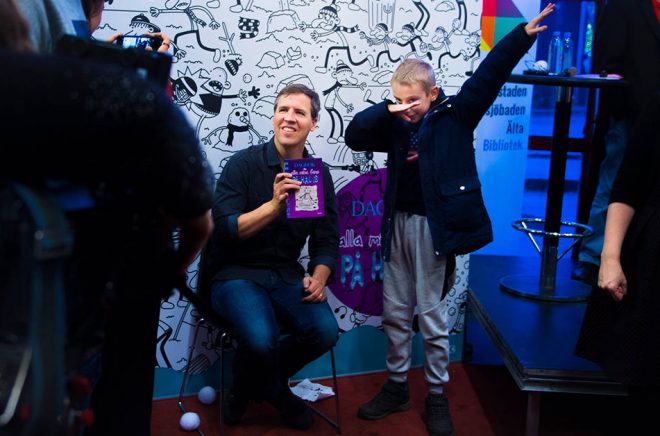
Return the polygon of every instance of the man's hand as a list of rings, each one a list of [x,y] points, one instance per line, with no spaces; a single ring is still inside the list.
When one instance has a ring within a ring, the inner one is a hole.
[[[325,285],[331,274],[331,270],[326,265],[320,264],[315,267],[315,268],[311,276],[304,277],[303,282],[304,291],[306,295],[303,297],[302,301],[308,303],[320,303],[327,300],[325,289]]]
[[[273,198],[271,201],[274,207],[280,208],[284,206],[286,198],[291,194],[295,196],[295,192],[299,190],[301,185],[300,181],[292,179],[292,174],[288,173],[278,173],[275,178],[273,185]]]
[[[528,22],[524,29],[529,36],[533,36],[537,34],[546,30],[548,26],[546,25],[541,26],[537,27],[542,20],[554,11],[555,5],[554,3],[549,3],[541,12],[541,13]]]
[[[303,284],[304,290],[306,294],[301,301],[308,303],[318,303],[326,301],[327,297],[325,291],[325,283],[313,277],[307,276],[303,278]]]

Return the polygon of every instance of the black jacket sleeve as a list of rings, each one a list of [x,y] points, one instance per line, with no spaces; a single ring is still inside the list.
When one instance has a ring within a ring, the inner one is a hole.
[[[531,37],[523,30],[526,23],[522,23],[517,26],[496,44],[488,55],[483,60],[473,75],[464,84],[454,100],[454,110],[462,124],[471,129],[475,128],[485,113],[495,100],[501,88],[509,77],[513,69],[522,57],[529,49],[536,40],[535,36]]]
[[[348,147],[355,151],[364,151],[389,152],[389,146],[392,142],[393,126],[396,122],[396,117],[390,114],[387,108],[389,101],[384,101],[365,109],[356,114],[347,127],[345,134],[345,142]]]

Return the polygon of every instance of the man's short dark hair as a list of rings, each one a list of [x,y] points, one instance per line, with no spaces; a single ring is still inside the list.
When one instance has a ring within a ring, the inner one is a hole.
[[[318,121],[318,117],[320,110],[320,99],[318,94],[312,89],[303,84],[299,83],[292,83],[283,88],[278,94],[275,102],[274,109],[276,111],[280,97],[295,94],[303,94],[309,97],[311,102],[311,116],[313,120]]]

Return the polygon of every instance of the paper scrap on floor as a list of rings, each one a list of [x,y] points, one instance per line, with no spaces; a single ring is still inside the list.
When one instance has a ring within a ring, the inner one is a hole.
[[[305,379],[290,389],[294,394],[304,400],[314,402],[318,400],[330,397],[334,395],[333,388],[312,382],[309,379]]]

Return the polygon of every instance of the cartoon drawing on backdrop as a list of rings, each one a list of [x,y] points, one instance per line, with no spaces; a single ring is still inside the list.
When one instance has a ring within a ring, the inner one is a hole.
[[[194,35],[198,44],[199,48],[214,53],[213,60],[216,63],[220,61],[222,54],[221,48],[214,45],[217,41],[222,39],[217,36],[215,32],[220,26],[220,22],[216,21],[210,10],[202,6],[191,6],[191,1],[187,0],[166,0],[164,8],[150,7],[149,12],[152,17],[157,17],[161,14],[178,13],[185,14],[189,19],[191,29],[175,34],[172,40],[173,55],[178,60],[186,56],[187,52],[180,47],[179,39],[187,35]],[[219,2],[209,2],[215,9],[219,6]]]
[[[394,21],[396,8],[395,6],[396,0],[368,0],[368,24],[370,29],[374,29],[377,24],[382,23],[386,24],[389,29],[394,29]]]
[[[279,5],[279,9],[270,13],[268,17],[266,34],[267,32],[270,37],[273,33],[287,30],[295,30],[297,27],[300,20],[296,11],[290,9],[288,0],[278,0]],[[284,42],[278,40],[279,44]]]
[[[160,27],[150,22],[150,20],[142,13],[141,13],[131,19],[130,28],[134,30],[137,34],[162,32],[161,31]]]
[[[348,8],[349,9],[353,11],[357,11],[361,10],[359,6],[354,2],[357,0],[351,0],[351,3],[347,6]],[[334,1],[333,2],[334,4]]]
[[[452,29],[449,35],[450,38],[455,35],[460,35],[465,36],[469,34],[469,33],[466,28],[467,24],[467,21],[464,21],[459,17],[452,20]],[[466,16],[465,19],[467,18]]]
[[[366,174],[370,172],[373,172],[379,169],[378,165],[374,159],[374,152],[356,152],[352,151],[352,159],[355,165],[359,167],[358,173],[362,174]],[[380,179],[376,182],[371,182],[380,184]]]
[[[461,50],[461,54],[462,54],[465,61],[471,58],[470,65],[470,69],[464,73],[467,75],[471,75],[475,69],[475,63],[479,61],[480,57],[480,45],[481,39],[480,32],[471,32],[464,40],[467,45],[467,47]]]
[[[437,51],[441,51],[441,52],[438,58],[437,68],[439,73],[441,73],[444,71],[442,65],[442,58],[450,52],[450,46],[451,42],[449,38],[449,34],[443,26],[438,26],[435,30],[433,35],[431,39],[431,43],[427,46],[429,50]]]
[[[230,37],[226,25],[223,21],[222,25],[225,36],[223,37],[218,37],[218,39],[227,43],[229,50],[229,54],[226,59],[224,64],[233,77],[238,73],[239,66],[242,65],[242,59],[241,55],[235,52],[232,42],[235,35],[233,32]],[[246,24],[245,27],[252,30],[249,31],[254,34],[254,30],[249,26],[254,25],[253,21],[252,24]],[[256,24],[258,27],[258,20]]]
[[[430,14],[427,8],[423,5],[422,1],[411,0],[414,5],[420,12],[421,16],[419,20],[415,25],[415,28],[421,36],[429,36],[425,29],[430,19]]]
[[[408,47],[408,52],[402,56],[404,59],[413,56],[420,58],[427,58],[430,62],[432,59],[432,55],[428,51],[428,44],[422,40],[418,31],[412,23],[407,23],[402,26],[401,31],[396,33],[396,40],[392,41],[397,45],[401,47]],[[419,41],[419,49],[414,42]]]
[[[459,283],[456,283],[448,293],[449,298],[453,297],[453,304],[448,308],[449,318],[454,321],[449,327],[449,333],[455,333],[460,332],[464,329],[466,307],[467,305],[467,292],[457,292],[456,289],[461,287]],[[455,279],[460,280],[459,275]]]
[[[303,21],[298,26],[304,33],[308,27],[314,29],[310,35],[315,42],[321,37],[333,35],[338,37],[342,44],[332,46],[327,49],[323,66],[318,66],[315,68],[316,72],[323,73],[327,71],[328,66],[332,52],[339,51],[345,52],[351,65],[358,66],[368,61],[371,67],[374,65],[374,61],[373,56],[369,55],[363,59],[358,61],[353,60],[350,47],[343,33],[356,33],[359,29],[358,25],[349,28],[340,25],[341,20],[338,15],[339,6],[324,6],[319,10],[318,17],[308,24]]]
[[[198,353],[192,358],[190,368],[191,374],[199,374],[209,369],[213,362],[219,355],[220,347],[224,345],[220,343],[221,335],[218,334],[218,329],[207,323],[206,323],[203,330],[200,330],[197,341],[189,343],[184,352],[176,362],[177,366],[182,370],[187,363],[188,356],[191,349],[197,349]],[[200,321],[201,317],[195,309],[191,314],[188,333],[192,332]]]
[[[199,138],[201,127],[204,120],[218,115],[222,108],[223,100],[239,98],[245,103],[248,95],[246,91],[242,89],[236,94],[232,95],[228,95],[224,93],[227,89],[231,88],[231,84],[227,79],[227,73],[222,67],[216,67],[209,76],[214,75],[216,78],[206,77],[201,78],[208,79],[200,88],[200,90],[191,100],[190,110],[199,116],[200,118],[196,126],[196,133]]]
[[[190,318],[196,318],[193,316],[193,312],[196,313],[196,310],[189,301],[184,298],[181,294],[178,294],[176,302],[176,306],[183,308],[183,312],[179,318],[173,333],[172,341],[180,341],[182,337],[186,337],[181,334],[183,328],[190,328],[194,323],[186,320],[187,315],[189,311],[191,311]],[[170,298],[175,298],[174,296]]]
[[[330,75],[337,80],[334,85],[321,93],[325,96],[324,105],[325,110],[329,113],[331,124],[331,130],[327,140],[328,143],[335,144],[339,142],[344,143],[344,122],[341,114],[336,107],[336,102],[343,106],[347,113],[351,113],[354,109],[354,105],[343,100],[339,92],[342,87],[349,88],[357,88],[364,90],[366,86],[366,82],[362,82],[358,84],[358,80],[353,75],[352,69],[342,61],[338,60],[335,69]],[[335,118],[339,124],[338,137],[334,136],[336,125]]]
[[[293,62],[300,60],[302,57],[302,50],[300,46],[293,47],[291,46],[287,48],[286,52],[286,56],[290,63]]]
[[[190,110],[192,104],[191,100],[197,93],[198,87],[198,83],[203,83],[206,79],[203,75],[202,70],[198,70],[193,74],[187,66],[185,72],[177,71],[178,77],[174,79],[170,78],[172,87],[172,97],[175,104],[179,106],[184,106]]]
[[[459,17],[458,17],[464,24],[464,28],[468,27],[467,26],[467,14],[468,16],[467,8],[466,4],[464,0],[455,0],[458,8],[459,13]]]
[[[241,32],[238,39],[250,39],[254,38],[259,35],[259,31],[260,21],[256,19],[241,17],[239,19],[238,27]],[[225,31],[226,34],[226,28]]]
[[[370,316],[366,314],[358,312],[352,308],[349,318],[352,324],[353,329],[354,328],[359,327],[365,324],[366,323]]]
[[[268,138],[259,134],[251,123],[248,109],[241,107],[235,107],[231,112],[228,117],[226,126],[222,126],[213,130],[201,140],[205,145],[209,145],[216,149],[232,153],[244,148],[266,141]],[[213,137],[217,135],[217,139],[214,144]],[[235,140],[239,147],[234,148]]]
[[[359,34],[361,39],[366,39],[369,46],[383,45],[384,49],[378,52],[375,57],[375,64],[371,67],[370,71],[375,73],[379,71],[381,58],[384,54],[390,62],[390,63],[395,64],[400,61],[402,57],[392,58],[389,46],[393,41],[389,34],[388,26],[384,23],[378,23],[370,32],[370,36],[368,36],[361,30]]]
[[[159,321],[157,343],[158,347],[157,356],[159,366],[172,367],[172,361],[168,348],[188,337],[186,334],[182,334],[182,329],[190,329],[197,320],[186,321],[186,317],[195,318],[188,312],[191,308],[191,303],[184,299],[179,293],[174,293],[169,297],[161,301],[161,315]],[[194,309],[192,312],[197,313]]]
[[[261,60],[255,65],[263,69],[278,69],[284,66],[286,63],[283,56],[279,53],[275,51],[267,51],[262,54]]]
[[[185,342],[200,320],[201,316],[188,300],[184,299],[180,294],[176,293],[161,302],[161,316],[159,321],[157,343],[157,362],[159,367],[182,369],[187,360],[187,352],[174,359],[180,353],[175,353],[176,344]],[[187,349],[201,345],[204,350],[210,351],[213,357],[218,356],[217,347],[214,338],[218,330],[208,324],[196,344],[189,343]],[[199,373],[210,366],[211,361],[207,355],[203,358],[196,357],[192,360],[196,362]],[[171,300],[175,300],[174,304]]]
[[[333,309],[340,328],[340,333],[343,333],[349,330],[360,327],[363,325],[367,324],[371,316],[367,314],[358,312],[354,309],[349,308],[340,302],[338,302],[338,306]],[[330,302],[331,307],[334,305]]]
[[[173,329],[166,323],[160,318],[158,326],[158,334],[156,343],[157,347],[156,355],[157,367],[173,368],[167,353],[166,347],[172,335]],[[161,307],[162,310],[162,304]]]
[[[245,11],[250,11],[254,0],[242,1],[244,0],[236,0],[236,4],[229,7],[230,12],[239,13]]]
[[[449,70],[456,71],[458,68],[450,68],[449,62],[444,62],[445,58],[456,59],[462,59],[465,64],[470,60],[469,69],[463,73],[470,75],[474,70],[474,64],[477,62],[480,55],[480,43],[481,41],[480,32],[476,31],[471,32],[466,30],[461,27],[459,19],[455,19],[452,31],[448,33],[442,26],[438,26],[432,39],[431,49],[441,49],[442,53],[438,56],[437,67],[440,73]]]

